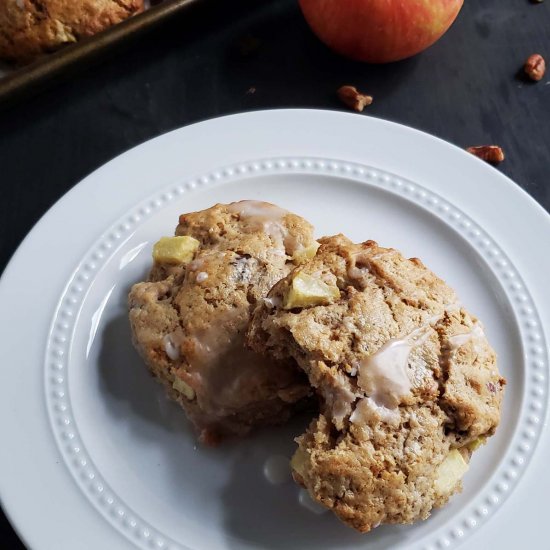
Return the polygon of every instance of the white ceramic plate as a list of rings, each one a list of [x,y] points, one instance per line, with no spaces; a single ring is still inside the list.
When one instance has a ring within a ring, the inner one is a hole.
[[[458,149],[420,132],[368,117],[321,111],[268,111],[221,118],[178,130],[135,148],[102,167],[62,198],[43,218],[20,247],[1,279],[0,292],[3,360],[0,368],[2,445],[0,457],[0,486],[3,506],[23,538],[32,549],[116,548],[201,549],[282,548],[350,549],[478,547],[491,543],[505,549],[543,540],[545,500],[550,481],[542,456],[549,451],[548,439],[537,446],[546,429],[548,353],[543,327],[550,325],[550,293],[548,289],[550,218],[536,203],[500,173]],[[179,213],[243,198],[268,200],[303,215],[316,225],[318,236],[342,231],[355,240],[373,239],[421,259],[455,288],[465,305],[482,319],[508,382],[501,426],[496,436],[474,456],[463,493],[425,522],[407,527],[381,527],[365,537],[352,532],[329,514],[313,514],[297,487],[285,477],[271,484],[263,471],[268,459],[292,455],[293,441],[308,419],[214,450],[199,448],[180,408],[166,401],[160,387],[149,377],[131,345],[126,313],[126,296],[130,285],[143,277],[150,263],[151,244],[161,235],[171,235]]]

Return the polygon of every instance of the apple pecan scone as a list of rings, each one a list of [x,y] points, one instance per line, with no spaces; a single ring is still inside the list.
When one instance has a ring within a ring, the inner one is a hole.
[[[297,439],[298,448],[292,460],[294,479],[307,489],[313,499],[330,509],[344,522],[364,533],[381,524],[413,522],[428,517],[432,509],[446,503],[450,496],[461,490],[461,478],[467,469],[472,452],[494,433],[499,421],[504,381],[497,370],[495,353],[487,341],[481,323],[460,305],[453,290],[415,258],[406,259],[396,250],[383,248],[371,241],[356,245],[341,235],[322,239],[317,256],[296,268],[275,286],[254,312],[247,338],[250,348],[282,362],[293,358],[307,375],[321,402],[319,416],[312,421],[306,433]]]
[[[23,64],[31,61],[43,54],[56,50],[65,45],[76,42],[85,37],[91,36],[116,24],[143,10],[145,0],[1,0],[0,5],[0,59]]]
[[[269,203],[250,201],[242,201],[226,205],[219,204],[206,210],[180,216],[175,237],[163,237],[153,248],[154,263],[147,281],[134,285],[129,295],[129,314],[134,343],[151,371],[166,387],[170,396],[179,402],[197,428],[204,443],[213,444],[226,435],[243,435],[256,426],[283,423],[311,391],[307,379],[289,356],[280,361],[248,350],[244,345],[244,337],[252,310],[274,284],[309,256],[314,255],[318,245],[314,239],[312,226],[302,218]]]

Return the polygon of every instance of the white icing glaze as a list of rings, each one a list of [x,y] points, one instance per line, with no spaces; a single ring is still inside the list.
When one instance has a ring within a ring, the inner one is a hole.
[[[248,200],[238,202],[232,203],[227,206],[228,211],[239,215],[240,219],[245,225],[245,230],[256,231],[262,231],[267,235],[275,242],[276,246],[271,252],[277,254],[276,250],[280,249],[279,253],[286,253],[291,255],[303,246],[289,233],[287,228],[284,224],[284,219],[290,212],[267,202]]]
[[[300,504],[309,511],[315,514],[320,515],[325,513],[329,510],[327,508],[316,502],[312,499],[307,490],[301,489],[299,493],[298,499]]]
[[[268,221],[280,222],[289,212],[273,204],[261,201],[249,200],[242,200],[244,201],[235,202],[228,205],[227,208],[229,212],[238,214],[242,220],[253,219],[263,221],[261,222]]]
[[[410,393],[412,386],[407,370],[409,355],[414,348],[423,344],[428,338],[431,332],[431,323],[415,330],[408,335],[402,338],[391,339],[376,352],[364,358],[358,365],[358,384],[374,401],[377,405],[389,408],[397,408],[402,398]]]
[[[471,340],[480,339],[484,338],[485,336],[483,329],[479,323],[476,323],[471,330],[465,333],[457,334],[448,338],[448,350],[453,351],[459,348]]]
[[[290,460],[286,457],[281,455],[272,455],[264,462],[263,472],[266,480],[275,485],[283,484],[289,482],[291,478]]]
[[[200,257],[196,258],[187,264],[187,270],[191,272],[198,271],[206,271],[207,264],[209,260],[216,258],[223,258],[228,254],[232,254],[231,252],[215,250],[206,253],[202,253]]]
[[[347,388],[347,382],[346,378],[343,374],[338,373],[332,386],[328,387],[323,390],[323,396],[327,406],[331,412],[333,421],[337,427],[341,424],[345,417],[351,413],[353,404],[357,398],[355,394]]]
[[[461,305],[457,301],[444,306],[443,312],[432,316],[427,319],[427,324],[416,329],[406,336],[389,340],[375,353],[365,358],[357,365],[358,379],[358,384],[374,401],[377,406],[393,409],[397,407],[402,398],[410,393],[413,386],[408,370],[409,356],[413,349],[424,344],[431,334],[431,330],[446,314],[460,309]],[[466,335],[457,335],[449,339],[449,346],[451,350],[461,345],[473,337],[484,337],[481,329],[477,324],[472,331]],[[419,375],[415,369],[413,376]]]
[[[208,278],[208,273],[206,272],[199,272],[196,276],[196,282],[201,283],[207,280]]]
[[[203,268],[205,263],[203,258],[199,258],[192,261],[188,264],[187,269],[190,271],[198,271]]]
[[[400,420],[400,414],[398,409],[396,408],[391,409],[377,404],[374,400],[369,397],[359,399],[354,410],[350,417],[351,422],[359,425],[368,423],[370,419],[374,418],[377,421],[382,421],[392,425],[397,425]]]
[[[174,361],[178,360],[180,356],[179,349],[173,339],[173,334],[168,334],[163,337],[164,348],[167,355],[170,359]]]
[[[279,296],[274,296],[272,297],[267,297],[263,298],[263,300],[266,305],[269,309],[277,308],[281,306],[282,304],[282,298]]]
[[[279,364],[247,349],[244,342],[244,336],[248,318],[248,313],[239,308],[234,308],[218,312],[211,318],[208,325],[197,326],[189,323],[182,347],[185,351],[186,369],[190,378],[188,382],[201,397],[206,408],[217,410],[240,408],[257,400],[258,393],[266,383],[266,371],[273,380],[279,380],[284,387],[285,377],[292,376],[286,368],[282,368]]]

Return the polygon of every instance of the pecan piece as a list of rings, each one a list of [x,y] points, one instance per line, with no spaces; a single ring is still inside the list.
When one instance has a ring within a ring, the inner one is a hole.
[[[545,62],[544,58],[539,54],[533,54],[529,56],[524,65],[524,71],[532,80],[536,81],[540,81],[543,77],[546,69]]]
[[[372,96],[366,95],[359,92],[356,87],[348,85],[344,85],[338,89],[337,94],[340,100],[346,105],[350,108],[358,112],[362,112],[365,106],[370,105],[373,101]]]
[[[480,146],[472,146],[465,149],[470,153],[485,161],[490,163],[495,164],[502,162],[505,158],[504,152],[501,147],[494,145],[484,145]]]

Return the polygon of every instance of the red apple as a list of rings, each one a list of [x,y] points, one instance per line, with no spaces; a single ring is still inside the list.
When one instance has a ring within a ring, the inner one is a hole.
[[[339,53],[357,60],[375,63],[381,63],[400,60],[419,53],[434,43],[446,32],[457,16],[463,4],[463,0],[299,0],[304,16],[315,34],[327,45]]]

